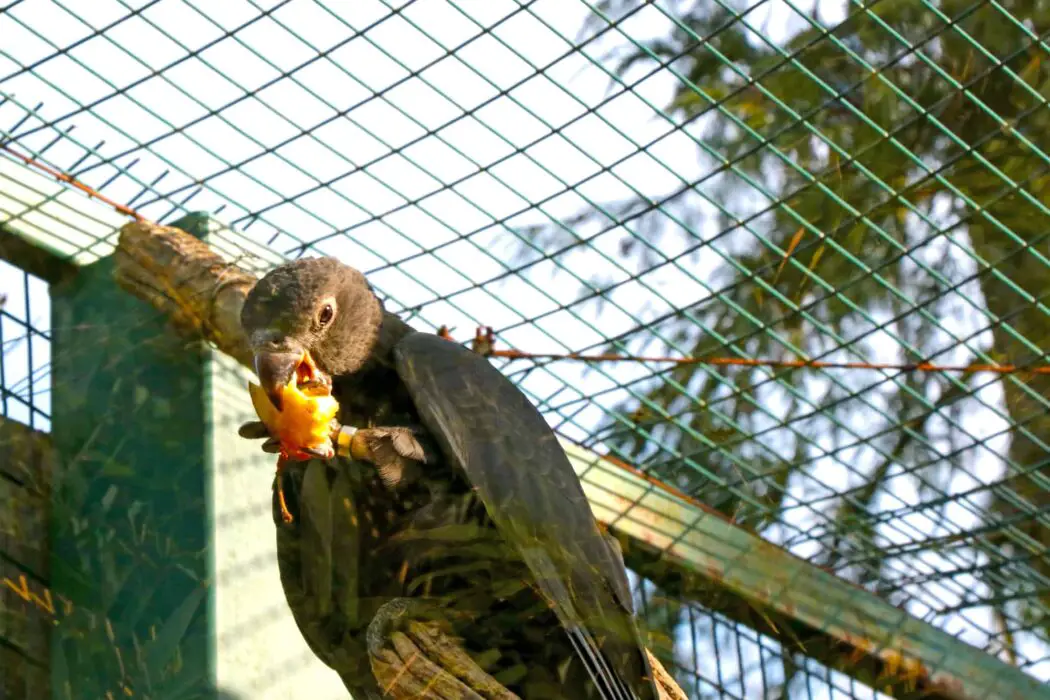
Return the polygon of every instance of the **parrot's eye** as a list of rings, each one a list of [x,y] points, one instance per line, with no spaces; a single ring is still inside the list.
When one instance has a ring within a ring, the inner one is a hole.
[[[321,310],[318,317],[319,323],[323,326],[331,322],[334,316],[334,310],[331,304],[326,304]]]

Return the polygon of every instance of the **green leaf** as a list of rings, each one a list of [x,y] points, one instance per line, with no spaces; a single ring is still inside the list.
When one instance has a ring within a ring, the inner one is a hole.
[[[159,679],[163,670],[176,653],[181,642],[199,607],[207,592],[207,587],[196,587],[168,618],[161,628],[155,639],[148,644],[145,661],[151,678]]]

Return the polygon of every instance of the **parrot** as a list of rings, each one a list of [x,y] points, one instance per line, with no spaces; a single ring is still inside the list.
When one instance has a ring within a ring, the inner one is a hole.
[[[377,664],[415,621],[431,622],[456,642],[474,667],[470,675],[508,690],[483,697],[517,697],[526,700],[657,700],[659,695],[635,613],[618,540],[599,529],[577,475],[549,425],[528,398],[486,358],[439,335],[418,331],[389,311],[361,272],[334,257],[304,257],[273,268],[249,290],[240,315],[261,389],[279,412],[285,405],[288,387],[334,396],[339,408],[329,427],[333,449],[308,450],[303,459],[279,462],[272,498],[280,579],[291,614],[313,653],[337,672],[355,700],[379,699],[390,689],[377,678]],[[434,669],[461,681],[468,673],[446,656],[398,669],[394,676]],[[240,436],[261,440],[267,453],[285,449],[261,422],[242,425]],[[480,697],[466,689],[455,697]]]

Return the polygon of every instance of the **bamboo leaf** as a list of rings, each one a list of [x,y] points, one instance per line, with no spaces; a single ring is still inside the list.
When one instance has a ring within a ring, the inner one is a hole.
[[[174,659],[182,641],[207,592],[207,588],[203,586],[196,586],[168,618],[157,633],[155,638],[148,643],[146,654],[146,667],[152,678],[157,679],[161,677],[164,669],[170,661]]]

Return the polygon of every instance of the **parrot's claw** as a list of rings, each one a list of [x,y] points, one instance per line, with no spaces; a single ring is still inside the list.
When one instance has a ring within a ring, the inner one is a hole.
[[[282,454],[288,459],[294,461],[303,461],[311,459],[329,460],[336,456],[336,451],[331,443],[312,447],[302,447],[291,449],[282,444],[279,438],[271,436],[265,424],[260,421],[253,421],[242,424],[238,430],[238,435],[243,438],[253,440],[266,438],[260,447],[264,452],[270,454]]]
[[[335,455],[335,450],[329,445],[323,445],[325,446],[299,448],[299,452],[304,455],[309,459],[316,459],[327,460],[332,459]]]
[[[430,440],[421,427],[411,426],[370,427],[364,428],[342,426],[333,439],[339,456],[373,464],[387,487],[393,488],[405,483],[414,482],[422,473],[422,465],[435,463],[437,453]]]
[[[238,435],[243,438],[248,439],[260,439],[270,437],[270,432],[266,425],[261,421],[250,421],[241,425],[238,430]]]

